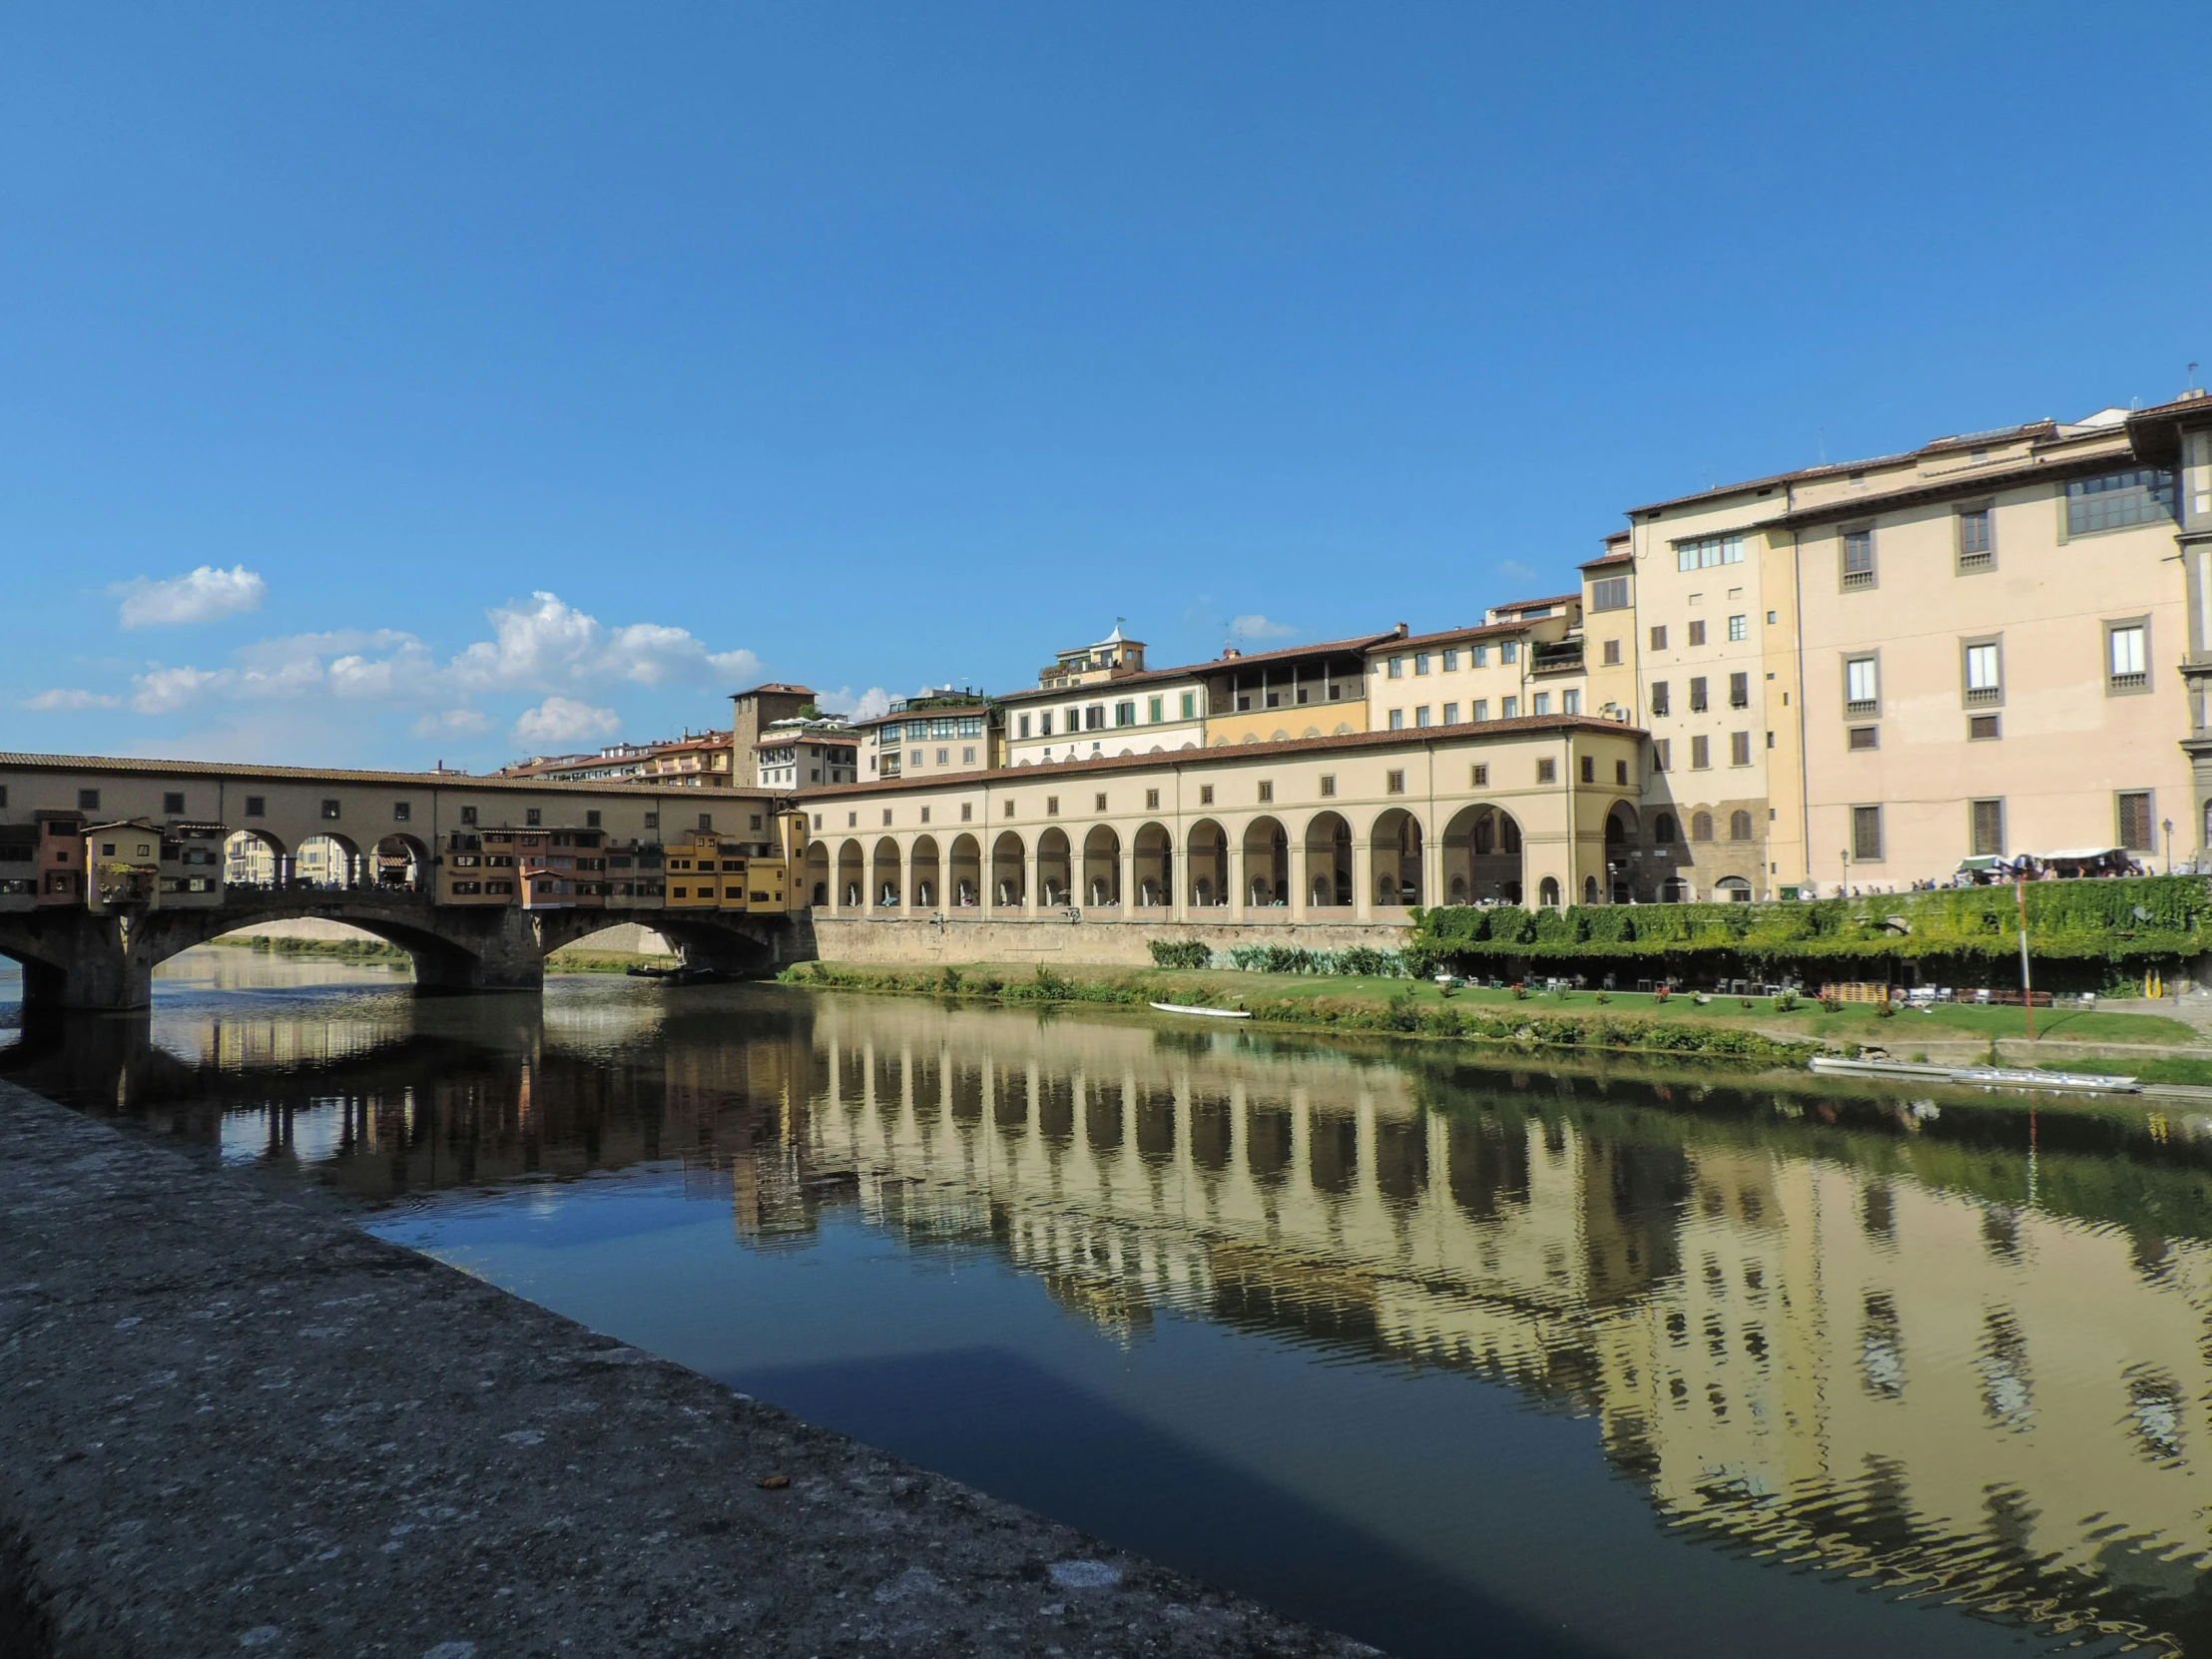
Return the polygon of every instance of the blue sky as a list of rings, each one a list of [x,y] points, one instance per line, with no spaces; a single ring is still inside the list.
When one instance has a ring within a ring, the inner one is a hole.
[[[0,748],[372,765],[470,765],[720,723],[729,689],[773,676],[856,699],[948,680],[1006,690],[1124,616],[1162,662],[1213,656],[1231,633],[1269,643],[1465,620],[1501,599],[1559,590],[1632,504],[1819,459],[1897,450],[1944,433],[2171,396],[2212,346],[2199,7],[1024,5],[12,7],[0,25]]]

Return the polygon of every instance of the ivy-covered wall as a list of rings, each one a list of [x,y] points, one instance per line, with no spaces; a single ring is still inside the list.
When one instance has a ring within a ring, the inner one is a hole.
[[[1617,969],[1691,977],[1794,972],[1806,978],[1890,979],[1908,962],[1919,964],[1922,979],[1949,977],[1961,983],[2013,984],[2018,953],[2018,912],[2012,886],[1950,889],[1799,902],[1595,906],[1533,911],[1509,907],[1438,907],[1415,911],[1407,957],[1420,970],[1456,966],[1469,972],[1496,971],[1506,966],[1579,973]],[[2029,944],[2039,985],[2084,988],[2189,961],[2212,948],[2212,878],[2176,877],[2029,882],[2025,890]]]

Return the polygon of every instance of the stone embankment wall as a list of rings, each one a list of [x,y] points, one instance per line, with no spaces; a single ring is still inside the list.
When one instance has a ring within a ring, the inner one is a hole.
[[[11,1659],[183,1659],[249,1653],[260,1659],[499,1659],[529,1655],[1350,1655],[1374,1651],[1277,1617],[656,1360],[322,1212],[0,1083],[0,1653]]]
[[[1331,923],[1291,924],[1165,923],[1050,919],[993,921],[916,918],[838,918],[816,912],[812,922],[814,954],[824,961],[886,964],[1051,963],[1129,966],[1151,966],[1149,940],[1197,939],[1221,953],[1240,945],[1277,945],[1318,950],[1341,950],[1359,946],[1394,950],[1403,947],[1410,929],[1399,925]]]

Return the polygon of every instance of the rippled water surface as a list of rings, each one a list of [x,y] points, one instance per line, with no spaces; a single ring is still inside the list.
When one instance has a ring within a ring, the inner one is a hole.
[[[736,986],[673,990],[613,977],[557,979],[546,995],[414,1002],[402,975],[205,949],[166,969],[154,1013],[14,1032],[0,1075],[336,1197],[373,1228],[633,1343],[1178,1566],[1405,1654],[1811,1655],[2212,1651],[2205,1459],[2212,1446],[2212,1123],[2133,1109],[2041,1111],[1965,1096],[1915,1102],[1767,1079],[1697,1083],[1496,1063],[1456,1047],[1330,1044],[1111,1015],[1049,1015]]]

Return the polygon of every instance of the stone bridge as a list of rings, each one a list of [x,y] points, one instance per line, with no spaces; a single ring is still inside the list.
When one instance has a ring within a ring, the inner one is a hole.
[[[256,923],[310,918],[349,923],[410,953],[420,994],[540,989],[547,954],[614,925],[635,921],[663,933],[686,964],[738,974],[759,973],[811,951],[804,915],[628,910],[438,906],[428,892],[372,887],[233,888],[220,906],[101,915],[68,905],[0,915],[0,953],[23,964],[25,1005],[112,1011],[149,1006],[153,968],[186,949]]]

